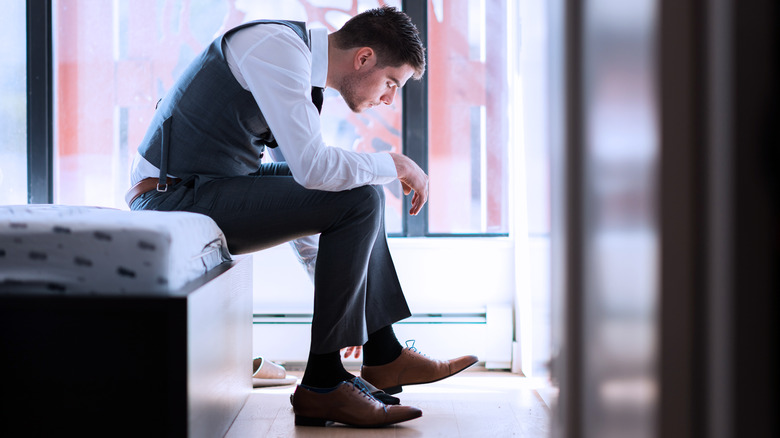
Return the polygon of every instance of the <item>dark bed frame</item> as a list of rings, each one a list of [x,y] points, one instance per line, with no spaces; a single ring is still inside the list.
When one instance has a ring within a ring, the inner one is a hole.
[[[251,392],[252,304],[252,257],[244,257],[238,260],[224,263],[169,296],[58,296],[50,294],[24,295],[0,293],[0,436],[207,437],[223,437]]]

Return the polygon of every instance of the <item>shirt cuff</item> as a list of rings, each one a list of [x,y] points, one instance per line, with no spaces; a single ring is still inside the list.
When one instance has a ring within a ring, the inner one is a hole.
[[[387,184],[393,181],[397,178],[397,173],[394,161],[389,153],[383,152],[372,154],[375,158],[373,161],[374,163],[374,173],[376,177],[375,184]]]

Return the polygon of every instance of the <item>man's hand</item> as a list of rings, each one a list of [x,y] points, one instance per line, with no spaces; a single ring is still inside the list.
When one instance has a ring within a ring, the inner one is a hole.
[[[390,153],[396,167],[398,178],[402,186],[404,194],[407,195],[414,191],[411,203],[410,215],[417,215],[428,199],[428,177],[422,169],[413,161],[409,158],[401,154],[394,153]]]
[[[351,347],[346,347],[341,349],[341,351],[344,355],[345,360],[347,357],[348,359],[350,355],[353,355],[356,360],[360,357],[362,349],[362,346],[349,346]]]

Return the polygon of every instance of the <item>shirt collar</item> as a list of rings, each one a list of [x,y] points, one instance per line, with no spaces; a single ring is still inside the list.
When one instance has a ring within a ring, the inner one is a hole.
[[[314,28],[309,30],[309,35],[312,58],[311,83],[314,86],[325,88],[326,84],[328,65],[328,34],[326,28]]]

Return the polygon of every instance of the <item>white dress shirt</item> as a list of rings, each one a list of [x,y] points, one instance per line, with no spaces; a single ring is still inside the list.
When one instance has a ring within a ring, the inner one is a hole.
[[[225,55],[232,73],[243,88],[252,93],[279,145],[277,149],[269,149],[272,160],[286,161],[296,182],[309,189],[340,191],[371,184],[386,184],[397,178],[395,165],[387,152],[360,153],[326,145],[322,138],[319,113],[311,100],[311,86],[325,87],[327,74],[327,29],[311,29],[310,34],[311,51],[295,32],[285,25],[265,24],[247,27],[232,33],[225,41]],[[137,153],[134,160],[131,178],[133,184],[146,177],[159,177],[159,170]]]

